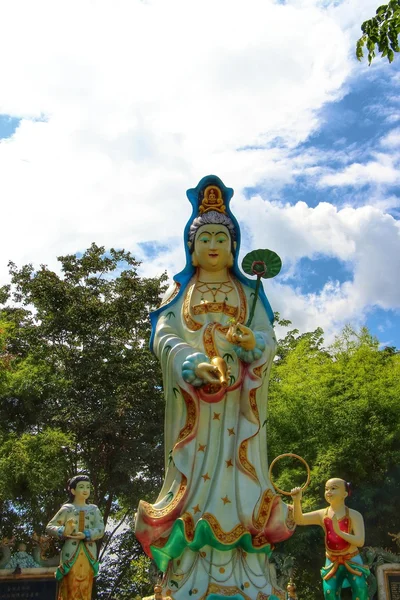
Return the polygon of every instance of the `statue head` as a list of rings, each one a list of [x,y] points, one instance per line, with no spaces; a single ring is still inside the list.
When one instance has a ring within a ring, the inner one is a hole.
[[[234,255],[236,248],[236,233],[233,221],[226,215],[216,211],[211,211],[205,213],[194,219],[189,229],[188,244],[190,252],[192,255],[192,263],[195,267],[199,266],[207,270],[216,271],[226,267],[232,267],[234,260]]]
[[[287,585],[288,598],[291,600],[295,600],[297,599],[296,590],[296,585],[290,580],[288,584]]]
[[[219,225],[226,228],[230,238],[231,249],[229,262],[226,266],[231,268],[231,272],[238,280],[252,288],[256,288],[256,281],[245,277],[239,268],[238,260],[241,236],[239,224],[230,208],[230,202],[234,194],[234,190],[225,186],[221,179],[214,175],[209,175],[202,178],[195,188],[188,189],[186,193],[192,207],[192,213],[186,225],[184,234],[186,257],[185,265],[182,271],[173,277],[176,284],[176,293],[172,295],[171,300],[164,303],[156,310],[151,313],[152,333],[149,346],[152,347],[159,314],[169,306],[179,301],[194,273],[194,267],[196,262],[195,249],[196,234],[202,225]],[[260,299],[272,324],[274,320],[274,314],[261,286],[259,293]]]
[[[155,585],[154,588],[154,600],[163,600],[162,593],[162,586],[160,585]]]
[[[326,501],[330,504],[335,503],[339,503],[344,502],[346,498],[349,494],[348,488],[350,484],[344,480],[340,478],[332,478],[326,482],[325,487],[325,497]]]
[[[78,497],[88,503],[88,498],[90,494],[90,479],[88,475],[82,474],[78,474],[69,480],[67,488],[69,496],[69,500],[73,503]]]

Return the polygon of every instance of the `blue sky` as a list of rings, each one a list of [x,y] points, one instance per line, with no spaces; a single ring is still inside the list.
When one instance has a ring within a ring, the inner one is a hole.
[[[4,224],[0,241],[0,283],[7,282],[7,262],[57,265],[56,255],[82,251],[92,243],[128,249],[143,260],[142,273],[152,275],[167,271],[172,277],[183,265],[182,231],[191,212],[184,192],[206,174],[215,173],[236,190],[232,206],[243,228],[242,254],[256,247],[268,247],[280,253],[285,266],[280,277],[266,284],[272,307],[302,331],[323,327],[329,343],[347,322],[357,328],[366,324],[382,344],[400,346],[400,110],[400,57],[391,65],[377,58],[371,67],[354,59],[354,46],[361,22],[375,13],[375,0],[251,0],[234,2],[204,0],[202,5],[184,0],[120,0],[117,5],[107,0],[92,11],[91,5],[72,0],[60,20],[61,8],[49,0],[38,0],[34,7],[26,0],[23,21],[18,17],[22,6],[7,5],[5,21],[10,24],[0,41],[0,51],[10,59],[0,65],[0,189]]]

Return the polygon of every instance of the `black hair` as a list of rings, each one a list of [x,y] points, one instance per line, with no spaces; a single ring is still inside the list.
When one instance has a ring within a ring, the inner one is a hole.
[[[90,479],[88,475],[84,474],[77,474],[68,481],[67,488],[68,493],[70,502],[73,502],[74,498],[74,496],[71,491],[72,489],[76,489],[76,487],[78,483],[83,481],[88,482],[90,482]],[[88,501],[86,498],[86,503],[88,503]]]

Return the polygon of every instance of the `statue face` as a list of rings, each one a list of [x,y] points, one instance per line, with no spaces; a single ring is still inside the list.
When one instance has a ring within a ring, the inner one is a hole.
[[[90,482],[86,481],[82,481],[78,482],[75,489],[71,489],[71,493],[75,496],[74,500],[75,500],[79,503],[84,503],[89,496],[90,494],[90,488],[91,490]]]
[[[231,253],[231,237],[229,231],[225,226],[217,224],[207,224],[201,226],[196,233],[194,244],[194,254],[197,259],[199,267],[207,271],[218,271],[228,266],[230,261]]]
[[[334,478],[327,481],[325,485],[325,498],[328,503],[332,503],[332,501],[344,501],[348,494],[345,488],[345,484],[343,480],[338,478]]]

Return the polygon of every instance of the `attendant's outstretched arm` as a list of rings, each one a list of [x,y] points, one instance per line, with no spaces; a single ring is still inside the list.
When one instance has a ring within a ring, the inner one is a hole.
[[[293,517],[296,525],[322,525],[322,515],[323,511],[319,510],[303,514],[301,505],[302,493],[301,488],[296,487],[291,490],[291,494],[293,501]]]
[[[338,522],[336,515],[333,516],[332,521],[332,525],[334,530],[336,534],[344,540],[353,545],[361,548],[364,544],[365,538],[365,534],[364,523],[362,515],[356,511],[352,510],[351,513],[351,518],[353,533],[347,533],[340,530]]]

